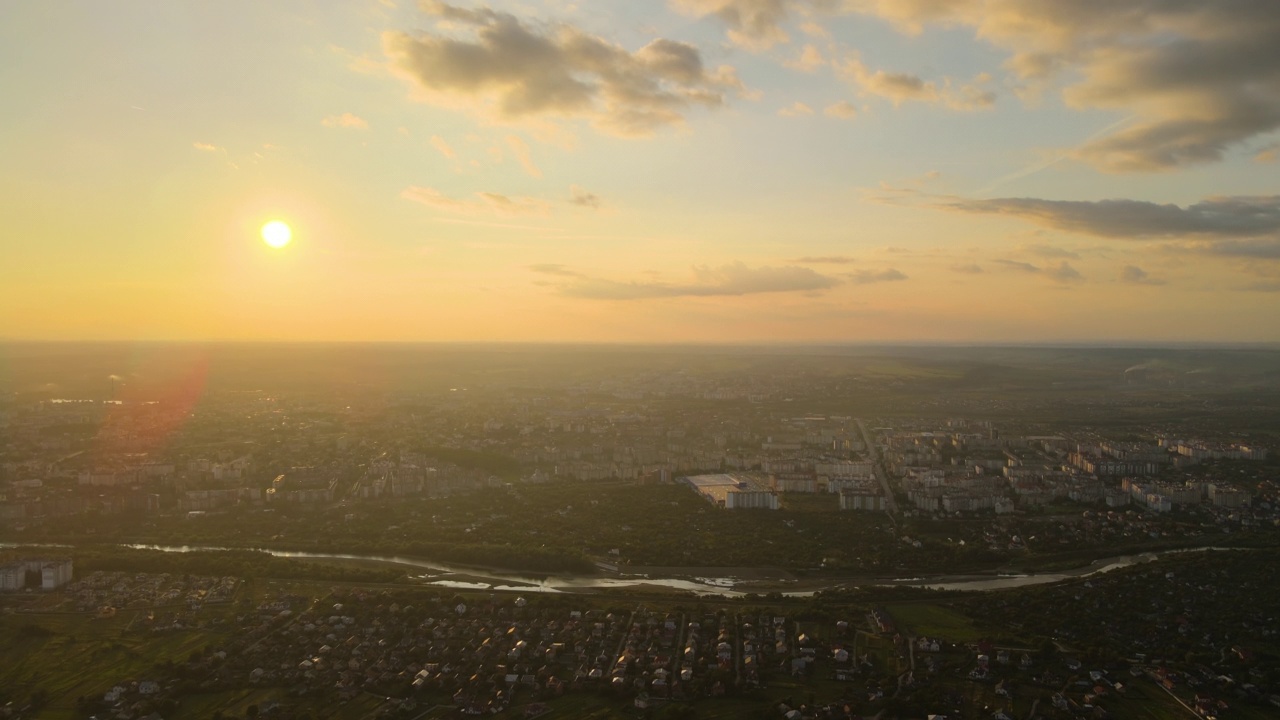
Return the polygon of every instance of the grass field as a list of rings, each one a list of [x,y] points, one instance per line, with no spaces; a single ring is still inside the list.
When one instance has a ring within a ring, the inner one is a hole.
[[[940,604],[928,603],[887,604],[886,608],[895,620],[898,628],[916,636],[924,636],[954,642],[971,642],[985,637],[986,633],[974,625],[972,620]]]
[[[43,691],[50,701],[39,717],[55,720],[76,718],[76,699],[81,696],[99,696],[118,682],[144,679],[155,666],[168,660],[185,661],[192,651],[220,641],[225,635],[206,629],[153,635],[125,632],[138,613],[126,612],[106,620],[78,614],[17,614],[0,617],[0,646],[4,647],[4,662],[0,664],[0,684],[11,697],[23,701],[37,690]]]
[[[116,684],[161,677],[157,666],[168,661],[185,662],[193,651],[217,646],[229,636],[211,628],[156,634],[127,630],[143,611],[119,613],[116,617],[104,620],[81,614],[12,614],[0,616],[0,647],[4,647],[0,669],[0,688],[19,704],[25,704],[33,691],[42,689],[49,701],[37,717],[52,720],[70,720],[84,717],[77,710],[78,697],[99,697]],[[249,706],[280,702],[299,709],[298,700],[280,688],[240,690],[185,696],[176,711],[164,715],[171,720],[206,720],[218,712],[229,718],[242,718]],[[373,716],[385,700],[365,694],[345,704],[317,706],[311,710],[334,720],[354,720]]]
[[[194,695],[183,699],[180,708],[173,717],[177,720],[212,718],[215,712],[221,712],[225,718],[243,718],[251,705],[262,707],[274,702],[290,707],[292,712],[310,711],[314,717],[321,717],[333,720],[357,720],[376,716],[378,710],[385,702],[383,698],[370,695],[362,695],[348,702],[339,704],[335,703],[307,705],[299,703],[299,699],[278,688],[258,690],[240,690],[214,694]]]

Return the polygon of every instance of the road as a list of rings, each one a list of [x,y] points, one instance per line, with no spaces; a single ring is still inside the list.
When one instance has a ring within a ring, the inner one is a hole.
[[[741,634],[741,628],[742,624],[739,615],[735,613],[734,618],[734,640],[735,674],[735,681],[740,685],[742,680],[744,655]]]
[[[613,672],[622,656],[625,645],[631,631],[633,622],[639,609],[639,605],[637,609],[632,611],[628,616],[627,620],[623,626],[623,631],[614,653],[613,658],[609,666],[606,677],[606,682],[612,682],[607,678],[611,678]]]
[[[856,418],[856,423],[870,459],[874,464],[874,472],[880,484],[886,499],[886,506],[891,514],[896,514],[898,510],[896,499],[888,481],[888,475],[874,443],[868,433],[862,419]]]

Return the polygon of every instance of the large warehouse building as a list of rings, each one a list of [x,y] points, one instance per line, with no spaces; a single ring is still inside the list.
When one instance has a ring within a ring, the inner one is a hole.
[[[745,509],[749,508],[779,510],[779,495],[769,487],[768,482],[751,475],[712,474],[684,477],[680,481],[687,484],[709,501],[718,506],[727,509]]]

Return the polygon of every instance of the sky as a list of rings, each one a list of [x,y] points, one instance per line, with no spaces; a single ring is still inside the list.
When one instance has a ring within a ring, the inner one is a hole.
[[[236,340],[589,342],[1280,342],[1280,12],[1273,0],[631,0],[161,2],[50,0],[0,5],[0,338],[19,340]],[[289,224],[293,240],[281,249],[264,243],[259,230],[271,220]]]

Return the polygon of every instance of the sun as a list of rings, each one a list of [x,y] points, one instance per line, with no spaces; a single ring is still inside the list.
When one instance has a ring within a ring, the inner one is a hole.
[[[275,220],[265,224],[261,230],[261,235],[264,242],[272,248],[282,248],[291,242],[292,234],[290,227],[283,221]]]

